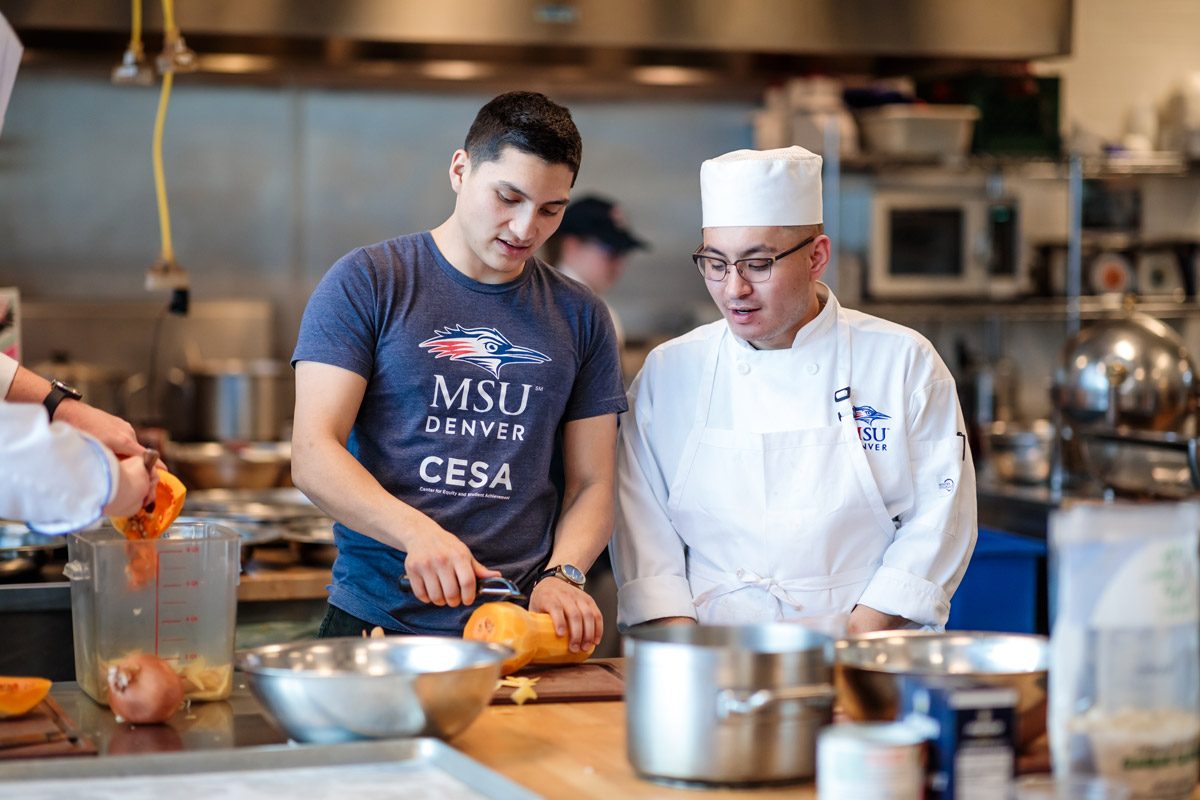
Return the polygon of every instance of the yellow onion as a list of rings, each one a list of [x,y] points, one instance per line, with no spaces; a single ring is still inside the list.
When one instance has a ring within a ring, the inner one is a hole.
[[[130,655],[111,665],[108,672],[109,704],[118,720],[136,724],[148,724],[165,722],[181,707],[184,694],[181,680],[171,667],[163,660],[152,654],[139,653]]]

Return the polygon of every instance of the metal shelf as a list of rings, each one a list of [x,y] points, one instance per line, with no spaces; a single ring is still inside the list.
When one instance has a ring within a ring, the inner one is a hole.
[[[966,301],[949,299],[944,302],[885,302],[864,300],[854,306],[858,310],[893,321],[948,321],[961,322],[994,320],[1059,322],[1067,319],[1069,312],[1067,299],[1029,299],[1014,301]],[[1138,300],[1134,310],[1162,319],[1183,319],[1200,315],[1200,304],[1195,300],[1162,299]],[[1122,307],[1121,297],[1079,297],[1079,318],[1086,320],[1094,320],[1120,314]]]
[[[1031,178],[1064,179],[1068,176],[1069,159],[1042,156],[988,155],[953,156],[908,159],[867,154],[842,159],[842,170],[851,173],[872,173],[935,169],[951,173],[981,172],[1002,172]],[[1098,178],[1149,175],[1159,175],[1179,177],[1200,173],[1200,162],[1185,160],[1180,154],[1172,152],[1149,152],[1151,153],[1082,157],[1083,178]]]

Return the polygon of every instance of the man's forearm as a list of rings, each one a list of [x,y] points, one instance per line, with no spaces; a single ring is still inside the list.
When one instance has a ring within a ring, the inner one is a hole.
[[[613,488],[610,482],[597,480],[584,486],[572,497],[567,497],[556,534],[550,560],[550,565],[573,564],[586,572],[603,549],[608,545],[613,525]]]
[[[293,442],[293,482],[329,516],[356,531],[402,551],[408,550],[403,533],[412,528],[426,515],[389,494],[368,471],[340,444],[334,441]]]

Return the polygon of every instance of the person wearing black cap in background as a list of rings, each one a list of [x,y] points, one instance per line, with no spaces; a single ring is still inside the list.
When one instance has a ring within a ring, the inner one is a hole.
[[[596,195],[587,195],[569,204],[557,232],[548,240],[543,252],[546,262],[556,266],[564,274],[584,284],[602,298],[618,281],[626,265],[628,254],[635,249],[647,249],[646,243],[635,235],[628,226],[619,208],[612,200]],[[604,634],[593,655],[597,657],[620,656],[620,644],[615,622],[617,607],[617,590],[607,549],[597,559],[587,576],[586,589],[598,605],[605,620]],[[617,312],[606,302],[615,328],[618,347],[623,350],[625,343],[624,330]]]
[[[633,249],[647,249],[646,243],[637,237],[628,226],[619,208],[612,200],[596,195],[587,195],[571,203],[564,212],[563,220],[556,234],[547,242],[544,253],[547,262],[556,266],[564,274],[582,283],[602,297],[616,284],[624,269],[628,255]],[[609,305],[620,348],[624,346],[624,331],[616,311]]]

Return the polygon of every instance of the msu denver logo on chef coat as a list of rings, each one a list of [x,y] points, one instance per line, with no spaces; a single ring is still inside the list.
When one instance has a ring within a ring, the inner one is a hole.
[[[878,451],[887,451],[886,438],[889,428],[882,426],[876,427],[875,422],[892,419],[890,415],[883,413],[868,405],[853,406],[853,415],[858,428],[860,439],[864,449]]]
[[[495,328],[463,328],[460,324],[454,327],[435,331],[435,336],[419,344],[439,358],[449,357],[451,361],[463,361],[474,365],[486,371],[497,379],[501,368],[510,364],[527,363],[542,363],[551,361],[550,357],[532,349],[514,345]]]

